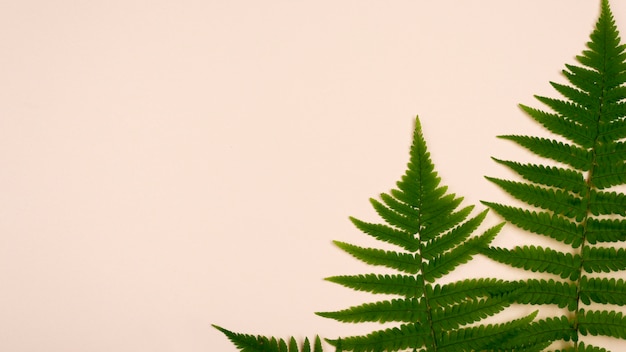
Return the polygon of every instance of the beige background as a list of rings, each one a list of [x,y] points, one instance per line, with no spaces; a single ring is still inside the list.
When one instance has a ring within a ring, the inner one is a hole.
[[[516,132],[541,133],[515,106],[520,102],[535,105],[532,94],[555,95],[547,81],[563,81],[558,72],[583,50],[599,11],[598,1],[579,0],[475,1],[67,1],[0,0],[0,351],[236,351],[210,323],[249,333],[304,336],[318,333],[328,337],[368,330],[373,326],[348,326],[315,316],[313,312],[344,308],[372,298],[321,280],[326,276],[371,271],[331,245],[333,238],[366,245],[368,240],[349,224],[348,215],[376,221],[367,199],[390,189],[405,169],[414,115],[420,114],[432,155],[445,184],[473,205],[480,200],[508,200],[482,176],[505,174],[489,157],[518,158],[519,149],[494,137],[499,134]],[[520,274],[482,260],[464,267],[460,275],[515,277]],[[619,28],[626,34],[626,1],[612,1]],[[508,226],[497,242],[510,245],[515,232]],[[605,346],[624,351],[626,343],[603,342]],[[499,222],[494,214],[488,224]]]

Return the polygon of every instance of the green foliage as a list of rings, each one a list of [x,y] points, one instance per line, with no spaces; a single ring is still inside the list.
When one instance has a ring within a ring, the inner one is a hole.
[[[516,135],[500,136],[545,159],[543,164],[493,159],[518,174],[519,180],[487,178],[526,206],[483,202],[510,223],[535,235],[545,237],[554,244],[547,246],[533,244],[507,248],[489,247],[504,224],[479,231],[488,211],[473,215],[473,206],[461,206],[462,200],[441,185],[417,119],[407,170],[394,189],[370,202],[384,223],[374,223],[351,218],[355,227],[385,245],[380,248],[371,248],[335,241],[339,248],[367,264],[387,268],[388,274],[372,273],[328,277],[328,281],[359,291],[386,296],[373,302],[356,305],[340,311],[316,313],[321,316],[348,323],[377,322],[382,327],[366,335],[327,339],[338,351],[375,352],[409,350],[414,352],[473,351],[541,351],[558,346],[557,352],[610,352],[606,349],[583,341],[587,335],[626,339],[626,318],[619,309],[626,304],[626,280],[612,276],[626,269],[626,249],[620,247],[626,240],[626,194],[621,192],[626,181],[626,45],[622,45],[607,0],[601,0],[601,14],[584,52],[576,58],[580,66],[567,65],[563,73],[569,84],[550,83],[563,98],[536,97],[549,111],[522,105],[522,110],[551,133],[551,137]],[[467,279],[444,283],[442,278],[473,258],[478,252],[509,266],[542,275],[509,283],[495,278]],[[243,352],[322,352],[321,340],[317,336],[312,346],[307,338],[300,347],[295,340],[235,333],[215,325]],[[539,311],[508,322],[485,325],[485,320],[514,303],[539,307]],[[541,308],[548,305],[560,308],[563,313],[552,316],[540,315]]]
[[[553,134],[552,138],[514,135],[502,136],[541,157],[549,160],[549,164],[525,164],[494,159],[519,174],[524,181],[516,181],[487,178],[512,196],[528,205],[524,208],[488,202],[484,202],[509,222],[529,232],[550,238],[558,242],[549,248],[540,246],[519,246],[512,249],[490,248],[483,253],[498,261],[514,267],[550,275],[553,279],[532,279],[521,281],[519,294],[514,297],[518,303],[537,305],[555,305],[565,309],[562,315],[537,321],[519,337],[527,341],[571,341],[565,351],[605,351],[601,348],[582,343],[583,337],[587,335],[612,337],[626,339],[626,319],[616,308],[626,304],[626,284],[623,280],[610,279],[598,275],[626,270],[626,252],[617,246],[626,240],[626,196],[618,188],[626,183],[626,45],[620,44],[619,34],[607,1],[602,0],[601,13],[586,49],[576,60],[583,66],[567,65],[563,73],[570,85],[550,83],[564,97],[559,99],[537,96],[538,100],[549,107],[551,112],[522,105],[523,111]]]
[[[312,347],[308,338],[305,339],[301,347],[299,347],[294,337],[287,340],[274,338],[275,337],[255,336],[247,334],[235,333],[216,325],[212,325],[218,330],[225,334],[231,342],[243,352],[323,352],[321,341],[318,335],[316,336]],[[340,345],[335,349],[335,352],[342,352]]]
[[[511,304],[512,298],[519,290],[518,284],[492,278],[468,279],[443,284],[438,281],[459,266],[471,260],[472,256],[487,248],[504,224],[498,225],[475,234],[487,215],[487,210],[470,217],[474,206],[460,207],[462,198],[448,192],[446,186],[442,186],[428,152],[419,121],[417,118],[407,171],[393,190],[380,196],[381,200],[371,199],[373,207],[383,220],[384,224],[373,223],[351,218],[355,226],[364,233],[397,249],[368,248],[337,241],[337,246],[356,258],[368,264],[393,269],[394,274],[371,274],[334,276],[326,280],[357,290],[395,297],[355,306],[341,311],[316,313],[321,316],[348,323],[378,322],[386,326],[363,336],[350,336],[328,341],[338,350],[357,351],[395,351],[409,349],[416,351],[452,351],[500,350],[499,346],[528,326],[536,314],[500,324],[481,325],[480,321],[501,311]],[[278,338],[240,334],[215,326],[222,332],[242,351],[298,351],[294,340],[286,341]],[[509,351],[538,351],[546,345],[542,342],[538,344],[520,340],[510,346]],[[303,350],[309,348],[306,340]]]
[[[470,218],[473,206],[460,207],[462,199],[448,192],[447,187],[443,186],[428,153],[420,125],[417,119],[407,171],[393,190],[380,196],[381,200],[371,199],[372,205],[385,224],[372,223],[350,218],[357,228],[374,239],[394,245],[395,250],[366,248],[342,242],[335,242],[338,247],[367,264],[390,268],[397,273],[385,275],[376,274],[337,276],[326,279],[352,289],[396,297],[354,306],[341,311],[316,313],[321,316],[349,323],[376,322],[390,326],[363,336],[341,337],[342,348],[352,351],[394,351],[408,349],[418,349],[422,351],[457,351],[494,349],[512,336],[516,330],[532,321],[532,315],[512,322],[485,326],[476,323],[501,311],[510,304],[510,296],[515,294],[518,286],[495,279],[469,279],[443,284],[438,283],[439,279],[470,259],[482,249],[486,248],[501,228],[502,224],[486,230],[478,235],[474,234],[487,215],[486,210]],[[520,341],[520,346],[531,348]],[[333,345],[338,340],[329,340]]]

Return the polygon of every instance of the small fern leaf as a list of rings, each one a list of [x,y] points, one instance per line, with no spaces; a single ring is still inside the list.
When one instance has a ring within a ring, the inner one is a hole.
[[[487,230],[480,236],[475,237],[458,246],[452,250],[442,253],[428,262],[427,264],[422,267],[422,271],[425,280],[431,282],[449,273],[457,267],[458,265],[466,263],[472,258],[472,256],[478,253],[490,243],[501,229],[504,224],[500,224]]]
[[[621,312],[609,311],[600,311],[588,310],[590,311],[581,310],[577,316],[578,318],[579,329],[582,335],[605,336],[622,339],[626,339],[626,319]]]
[[[589,278],[583,277],[580,286],[580,299],[584,304],[588,305],[592,302],[603,304],[610,304],[622,306],[626,304],[626,283],[623,279],[607,278]]]
[[[335,276],[326,278],[327,281],[333,282],[358,291],[364,291],[379,294],[393,294],[405,297],[418,297],[422,295],[424,290],[424,285],[423,280],[419,280],[415,275],[392,275],[370,274],[365,275],[357,275]]]
[[[441,234],[437,237],[427,242],[422,244],[421,253],[422,257],[427,260],[431,260],[440,253],[443,253],[453,248],[457,247],[472,235],[472,234],[484,220],[487,214],[487,211],[483,211],[477,216],[456,227],[450,231]]]
[[[451,335],[469,325],[477,325],[471,330],[465,330],[468,341],[462,341],[462,335],[457,333],[453,346],[474,346],[472,341],[493,341],[531,321],[522,320],[514,324],[504,324],[496,329],[481,328],[480,321],[498,313],[510,305],[519,286],[496,279],[475,279],[441,284],[437,281],[488,247],[504,224],[491,227],[480,234],[476,234],[487,215],[486,210],[472,217],[473,206],[461,207],[462,198],[448,192],[435,170],[422,135],[420,123],[417,119],[407,172],[397,184],[397,188],[381,195],[379,200],[370,201],[379,216],[385,221],[383,225],[350,218],[358,229],[377,240],[399,246],[397,251],[363,247],[339,241],[335,242],[338,247],[367,264],[387,267],[400,273],[389,275],[376,274],[333,276],[326,280],[360,291],[382,294],[393,294],[401,297],[362,304],[334,312],[319,312],[320,316],[344,322],[358,323],[363,322],[395,323],[396,326],[381,329],[365,335],[341,338],[342,347],[351,351],[396,351],[406,349],[428,352],[441,351],[438,346]],[[337,346],[338,340],[328,340]]]
[[[611,352],[603,348],[590,345],[586,345],[582,342],[576,347],[571,347],[564,349],[560,350],[556,350],[553,352]]]
[[[510,350],[516,346],[524,345],[525,344],[543,346],[547,347],[551,341],[555,341],[559,340],[570,341],[574,340],[576,336],[575,330],[572,329],[572,324],[566,316],[552,317],[534,321],[522,330],[501,343],[498,347],[504,350]],[[521,351],[525,351],[522,349],[515,349]]]
[[[536,186],[536,185],[493,178],[486,178],[501,187],[504,190],[516,198],[538,208],[545,209],[557,214],[570,218],[574,218],[580,221],[585,216],[587,208],[582,203],[581,198],[573,195],[569,192]]]
[[[577,292],[576,285],[571,283],[552,280],[536,279],[531,279],[523,283],[523,287],[515,297],[517,303],[537,305],[554,304],[561,308],[567,307],[571,312],[576,309]]]
[[[409,232],[399,230],[383,224],[374,224],[361,221],[352,217],[349,218],[357,228],[363,232],[379,240],[396,245],[400,246],[409,251],[416,251],[418,245],[412,234]]]
[[[570,120],[561,118],[558,114],[548,113],[538,109],[533,108],[520,104],[520,106],[524,112],[553,133],[561,136],[578,145],[583,148],[589,148],[593,146],[594,141],[594,137],[591,130],[587,128],[581,128],[574,122]],[[543,157],[540,153],[535,153]]]
[[[523,229],[538,234],[548,236],[561,242],[572,245],[572,247],[577,248],[582,244],[583,238],[583,228],[575,223],[561,217],[545,212],[536,212],[489,202],[482,202],[499,214],[505,219]]]
[[[626,195],[621,193],[596,191],[595,190],[590,193],[589,212],[596,216],[603,214],[604,215],[609,215],[607,214],[626,216]]]
[[[626,182],[626,165],[622,164],[618,164],[606,163],[608,164],[598,165],[595,169],[592,181],[594,186],[600,189],[604,189],[615,186],[625,184]]]
[[[437,351],[444,352],[469,351],[538,351],[543,347],[547,346],[546,341],[535,342],[530,339],[514,341],[513,340],[528,329],[529,325],[537,315],[537,311],[529,315],[506,323],[481,325],[443,332],[437,347]]]
[[[367,335],[347,337],[340,340],[326,340],[332,345],[336,347],[341,346],[344,350],[356,352],[370,352],[393,351],[397,351],[410,348],[417,345],[422,346],[426,345],[429,337],[429,333],[428,329],[418,323],[412,323],[373,332]]]
[[[370,265],[379,265],[402,271],[407,273],[414,274],[419,272],[421,268],[419,259],[418,261],[413,254],[389,251],[373,248],[365,248],[338,241],[333,242],[340,248],[358,259]]]
[[[396,210],[390,208],[384,204],[372,198],[370,201],[373,207],[380,217],[384,219],[388,223],[399,229],[410,233],[414,233],[419,232],[420,228],[416,226],[417,214],[410,216],[403,214]]]
[[[586,188],[586,184],[584,180],[583,174],[577,171],[553,166],[538,165],[530,164],[522,164],[517,162],[498,160],[500,159],[492,158],[497,162],[508,167],[512,170],[516,172],[525,179],[531,182],[551,187],[568,190],[575,194],[581,194]]]
[[[586,273],[599,273],[604,272],[606,273],[615,271],[626,270],[626,250],[622,248],[617,249],[613,248],[595,247],[588,247],[583,250],[583,268]]]
[[[618,141],[611,143],[606,143],[601,145],[597,147],[596,157],[599,163],[617,163],[626,161],[626,143]],[[626,105],[625,103],[621,103],[621,105]],[[626,115],[626,113],[623,114]]]
[[[442,306],[451,306],[457,303],[466,300],[475,300],[480,298],[495,297],[506,295],[516,290],[521,286],[518,283],[508,282],[498,279],[493,279],[486,278],[482,279],[466,279],[462,281],[457,281],[441,285],[427,286],[428,291],[427,294],[430,298],[429,300],[431,307],[436,308]]]
[[[311,352],[311,347],[309,339],[306,337],[300,349],[294,337],[289,338],[289,342],[283,339],[278,339],[274,337],[258,336],[248,334],[236,333],[216,325],[211,325],[221,332],[242,352]],[[323,352],[320,338],[316,335],[315,339],[313,352]],[[335,352],[341,351],[340,349],[336,349]]]
[[[337,320],[343,322],[359,323],[360,322],[378,322],[382,323],[393,322],[406,322],[419,321],[425,319],[427,307],[424,301],[416,298],[408,299],[396,299],[371,303],[367,303],[359,306],[355,306],[348,309],[335,312],[319,312],[315,314],[320,316]]]
[[[577,169],[585,171],[589,166],[592,156],[589,152],[582,148],[554,140],[544,138],[515,135],[506,135],[504,136],[499,136],[499,138],[505,139],[513,141],[529,150],[537,155],[567,164]]]
[[[439,235],[449,230],[455,226],[464,222],[470,214],[474,208],[474,206],[468,206],[456,211],[445,215],[445,221],[433,221],[431,220],[423,222],[423,226],[420,233],[422,241],[428,241],[433,239]]]
[[[579,269],[582,258],[578,255],[574,255],[553,250],[554,249],[532,246],[518,246],[511,250],[503,248],[486,248],[481,252],[493,260],[518,268],[521,268],[535,272],[545,272],[560,276],[562,278],[568,278],[571,280],[576,280],[580,274]]]
[[[595,117],[591,112],[591,111],[582,105],[570,101],[540,96],[535,96],[536,99],[548,106],[560,116],[567,116],[573,121],[583,125],[587,124],[594,123]],[[591,157],[588,152],[583,149],[579,150],[584,153],[589,157]]]
[[[506,294],[502,296],[482,299],[468,299],[449,306],[440,307],[432,311],[432,319],[435,330],[446,331],[459,328],[460,326],[465,325],[479,321],[502,311],[511,304],[511,300]]]
[[[587,240],[590,244],[594,244],[604,242],[622,242],[626,241],[626,220],[608,219],[588,218],[587,223],[586,236]]]

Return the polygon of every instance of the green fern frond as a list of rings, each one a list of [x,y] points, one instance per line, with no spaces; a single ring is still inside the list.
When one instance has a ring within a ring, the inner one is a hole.
[[[481,234],[475,234],[486,217],[487,210],[471,217],[472,206],[461,207],[462,198],[450,193],[437,174],[426,147],[420,125],[417,119],[407,170],[395,189],[381,195],[379,200],[372,199],[371,204],[385,223],[381,224],[367,222],[354,218],[350,219],[358,229],[377,240],[397,246],[395,250],[362,247],[336,240],[337,246],[354,257],[370,265],[383,266],[399,272],[392,275],[377,274],[334,276],[326,280],[357,290],[380,294],[392,294],[400,297],[361,304],[334,312],[318,312],[320,316],[344,322],[360,323],[364,322],[395,323],[392,327],[381,329],[366,335],[341,338],[343,349],[354,351],[395,351],[407,348],[426,352],[476,350],[490,349],[533,319],[528,318],[487,328],[479,324],[481,320],[499,313],[511,304],[512,298],[519,290],[519,285],[495,279],[470,279],[443,284],[438,283],[439,279],[451,272],[488,246],[504,224],[485,229]]]
[[[583,344],[582,337],[589,334],[626,339],[626,320],[620,312],[609,306],[605,311],[589,310],[591,304],[626,306],[626,285],[623,280],[599,277],[599,273],[613,273],[626,270],[626,251],[601,244],[617,244],[626,241],[626,196],[617,187],[626,185],[626,96],[626,45],[620,44],[620,38],[607,0],[603,0],[599,18],[585,50],[576,59],[580,65],[566,65],[563,73],[569,84],[550,83],[563,98],[536,97],[548,110],[519,105],[525,113],[558,138],[552,138],[518,135],[502,136],[549,162],[545,164],[526,164],[498,159],[493,159],[517,173],[524,181],[506,180],[488,177],[489,180],[517,199],[525,203],[526,207],[511,206],[490,202],[483,202],[509,222],[526,231],[549,238],[561,243],[549,248],[540,246],[519,246],[513,249],[493,248],[485,249],[483,253],[495,260],[517,268],[556,276],[560,280],[530,279],[518,282],[520,289],[515,298],[518,303],[537,305],[555,305],[566,310],[563,316],[544,319],[534,323],[524,334],[536,332],[536,336],[552,341],[560,340],[572,341],[570,346],[562,351],[601,351],[605,349]]]
[[[235,333],[219,326],[213,324],[213,327],[225,334],[228,339],[242,352],[323,352],[320,336],[315,337],[312,347],[308,338],[306,338],[300,348],[293,336],[287,340],[274,338],[275,337],[256,336],[248,334]],[[335,352],[342,352],[340,344],[337,344]]]

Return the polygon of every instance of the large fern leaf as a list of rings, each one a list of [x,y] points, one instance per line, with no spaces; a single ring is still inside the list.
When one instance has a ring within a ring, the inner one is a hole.
[[[381,322],[386,327],[363,336],[341,337],[341,345],[344,350],[357,351],[395,351],[408,349],[423,351],[461,351],[497,349],[516,332],[532,320],[533,315],[511,322],[493,325],[479,325],[482,320],[501,311],[510,304],[510,296],[515,294],[517,286],[494,279],[470,279],[444,284],[439,284],[439,279],[470,259],[488,245],[500,230],[502,223],[479,234],[475,234],[486,216],[486,210],[472,217],[472,206],[460,207],[462,198],[448,192],[447,187],[442,185],[426,147],[420,124],[417,119],[407,171],[391,192],[381,195],[380,200],[372,199],[371,203],[385,224],[372,223],[352,218],[354,225],[363,232],[378,240],[397,246],[394,250],[364,247],[337,241],[337,246],[356,258],[368,264],[390,268],[397,273],[336,276],[326,279],[352,289],[379,294],[394,295],[394,297],[351,307],[341,311],[316,313],[321,316],[351,323],[366,322]],[[516,345],[511,344],[509,350],[539,350],[545,346],[519,340]],[[328,340],[336,346],[339,340]]]
[[[626,240],[626,195],[619,190],[626,182],[626,47],[622,44],[607,0],[602,0],[600,16],[585,50],[577,59],[580,66],[567,65],[563,73],[570,84],[551,84],[563,97],[558,99],[538,96],[537,99],[548,107],[548,111],[521,105],[523,111],[553,134],[551,138],[515,135],[503,136],[535,154],[550,160],[544,164],[526,164],[495,159],[524,178],[522,182],[488,178],[514,197],[529,205],[524,208],[488,202],[484,202],[511,223],[532,233],[548,237],[560,243],[551,248],[536,246],[520,246],[512,249],[492,248],[483,251],[491,258],[514,267],[552,275],[553,279],[533,279],[523,282],[522,291],[515,299],[520,303],[538,305],[555,305],[565,309],[563,315],[535,322],[532,328],[517,338],[528,340],[570,341],[567,351],[599,351],[604,349],[581,342],[585,335],[598,335],[626,339],[626,319],[615,309],[626,304],[626,283],[622,280],[600,278],[599,273],[614,273],[626,269],[626,254],[623,249],[614,248]],[[597,304],[612,305],[598,309]]]

